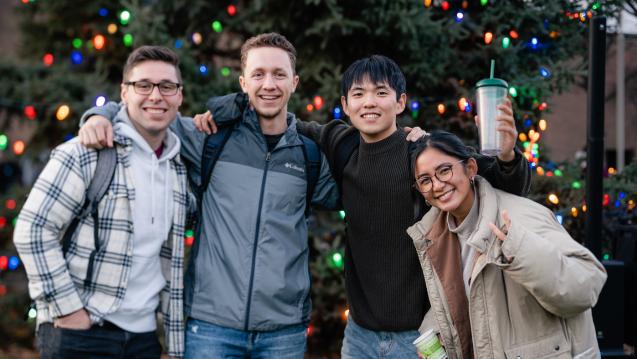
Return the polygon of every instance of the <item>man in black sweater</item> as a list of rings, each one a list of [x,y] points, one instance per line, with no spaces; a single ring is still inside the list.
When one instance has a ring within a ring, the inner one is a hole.
[[[341,84],[341,100],[344,111],[349,117],[353,127],[341,121],[332,121],[327,125],[297,122],[298,131],[318,142],[325,154],[342,191],[342,203],[346,213],[348,237],[345,250],[345,280],[350,312],[341,354],[343,359],[375,358],[416,358],[417,354],[412,343],[419,335],[418,330],[429,305],[424,279],[414,246],[405,230],[425,213],[414,214],[414,200],[422,197],[414,195],[412,186],[414,175],[410,168],[409,144],[405,132],[396,126],[396,118],[404,110],[406,102],[406,81],[398,65],[384,56],[375,55],[355,62],[344,73]],[[498,119],[503,137],[501,152],[497,158],[476,155],[480,174],[496,187],[517,194],[527,194],[530,184],[530,173],[527,161],[514,147],[517,136],[511,104],[508,100],[500,108],[503,113]],[[195,122],[198,127],[210,131],[210,114],[195,116]],[[353,152],[345,151],[349,157],[343,160],[343,152],[353,138],[357,141]]]
[[[342,350],[342,358],[392,358],[417,357],[412,343],[419,335],[417,331],[429,306],[423,275],[413,244],[406,233],[406,228],[415,223],[412,186],[414,176],[409,163],[409,142],[405,140],[405,132],[396,126],[396,117],[404,110],[406,102],[406,81],[398,65],[387,57],[375,55],[355,62],[344,73],[341,83],[341,103],[353,126],[349,126],[340,120],[322,126],[315,123],[299,123],[299,131],[318,141],[332,168],[338,171],[340,144],[355,132],[360,136],[359,144],[346,161],[341,174],[335,174],[342,190],[342,203],[346,213],[348,237],[345,252],[345,280],[350,312]],[[530,173],[527,162],[520,152],[514,150],[517,136],[511,104],[508,100],[500,108],[503,113],[498,119],[503,139],[501,153],[497,158],[476,155],[481,175],[496,187],[517,194],[527,194],[530,184]]]

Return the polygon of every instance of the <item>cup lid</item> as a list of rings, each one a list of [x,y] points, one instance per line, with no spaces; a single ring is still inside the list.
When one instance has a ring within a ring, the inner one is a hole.
[[[437,334],[438,333],[437,331],[433,329],[429,329],[418,337],[416,340],[414,340],[413,344],[416,345],[420,342],[423,341],[428,338]]]
[[[483,79],[477,82],[476,87],[476,88],[483,87],[491,87],[491,86],[508,88],[508,86],[507,82],[501,79],[495,78],[486,78],[488,79]]]

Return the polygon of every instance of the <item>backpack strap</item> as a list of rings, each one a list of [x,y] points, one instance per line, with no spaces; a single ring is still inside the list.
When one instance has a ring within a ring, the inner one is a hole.
[[[320,176],[321,164],[321,154],[318,146],[314,141],[303,135],[299,134],[299,136],[303,143],[303,152],[305,160],[307,189],[306,192],[306,199],[305,216],[308,217],[310,212],[310,207],[316,185]]]
[[[194,187],[199,206],[198,207],[201,211],[201,206],[203,202],[203,197],[209,184],[213,170],[220,155],[224,147],[238,123],[238,122],[227,126],[221,127],[218,130],[215,134],[208,135],[205,140],[201,158],[201,181],[199,185]]]
[[[85,201],[79,214],[75,216],[71,223],[65,232],[62,241],[62,249],[65,257],[70,247],[72,237],[80,221],[90,214],[94,220],[93,227],[94,249],[90,255],[87,272],[84,285],[89,286],[91,282],[95,255],[99,250],[99,242],[98,231],[99,225],[98,206],[100,201],[107,191],[113,179],[117,163],[117,152],[115,147],[100,150],[96,153],[98,157],[95,171],[86,193]]]

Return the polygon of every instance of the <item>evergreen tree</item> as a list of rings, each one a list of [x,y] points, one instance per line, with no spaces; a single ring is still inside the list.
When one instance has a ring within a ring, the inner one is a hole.
[[[302,81],[288,109],[304,120],[326,121],[343,117],[339,91],[340,75],[355,59],[373,54],[383,54],[397,61],[407,77],[408,108],[399,120],[400,124],[451,130],[475,145],[477,137],[474,122],[474,85],[488,74],[490,59],[496,60],[496,77],[508,80],[520,134],[520,144],[540,174],[551,172],[554,177],[538,176],[535,199],[566,215],[574,202],[580,209],[583,193],[572,183],[582,179],[580,167],[559,167],[540,155],[538,142],[550,113],[549,98],[585,75],[588,19],[597,13],[615,16],[620,0],[586,3],[565,0],[476,0],[472,1],[406,0],[233,0],[215,1],[193,0],[49,1],[23,0],[16,10],[21,19],[20,63],[0,61],[0,176],[4,176],[0,188],[3,204],[12,199],[17,205],[0,207],[0,251],[14,252],[10,239],[13,222],[38,166],[45,162],[48,149],[75,135],[80,114],[88,107],[109,100],[117,100],[123,62],[133,48],[143,44],[166,45],[181,55],[184,84],[184,104],[181,112],[187,115],[203,112],[206,98],[238,90],[240,45],[249,37],[262,32],[282,32],[298,49],[297,70]],[[312,264],[314,309],[309,348],[315,352],[339,351],[346,307],[342,275],[344,224],[339,215],[322,213],[312,219]],[[565,194],[560,205],[547,201],[549,193]],[[635,190],[621,199],[624,210],[632,211],[629,201]],[[581,227],[573,224],[576,234]],[[558,170],[568,175],[560,177]]]

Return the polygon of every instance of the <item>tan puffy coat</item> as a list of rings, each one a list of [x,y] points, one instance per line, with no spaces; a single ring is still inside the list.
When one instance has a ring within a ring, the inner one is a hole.
[[[421,331],[433,328],[438,329],[450,359],[467,357],[486,358],[600,358],[590,307],[595,305],[606,278],[606,271],[590,251],[572,239],[547,208],[530,200],[495,189],[484,179],[476,177],[480,200],[478,225],[467,242],[480,253],[476,256],[471,277],[468,305],[462,280],[459,240],[447,228],[446,214],[433,207],[418,223],[408,229],[417,250],[426,282],[431,307],[422,324]],[[495,223],[498,227],[502,226],[500,213],[504,209],[508,210],[512,223],[505,241],[498,240],[489,228],[488,223]]]

